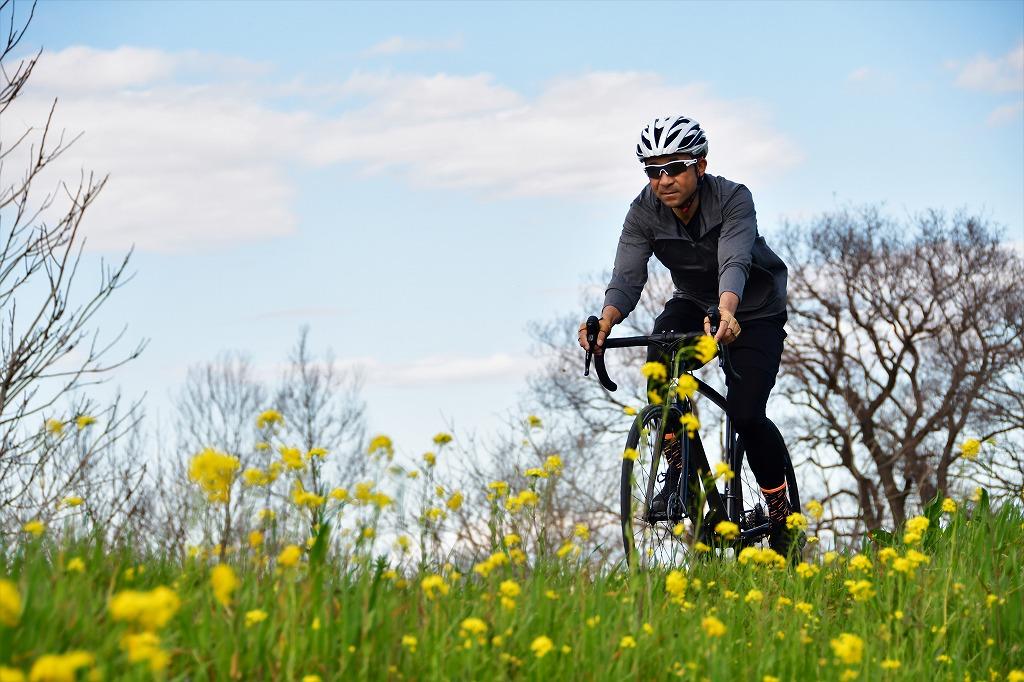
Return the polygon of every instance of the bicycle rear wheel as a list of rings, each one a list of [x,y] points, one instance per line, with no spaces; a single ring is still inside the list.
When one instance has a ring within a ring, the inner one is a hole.
[[[702,432],[709,434],[716,432],[720,434],[719,449],[711,457],[728,464],[734,475],[733,479],[727,482],[725,505],[728,519],[739,526],[741,534],[740,546],[755,546],[766,544],[768,533],[768,509],[766,499],[749,465],[743,440],[728,428],[726,401],[722,395],[702,382],[698,382],[698,391],[693,400],[695,409],[699,412]],[[800,499],[794,469],[787,451],[783,463],[791,509],[800,511]],[[727,445],[731,438],[734,445],[730,458]]]

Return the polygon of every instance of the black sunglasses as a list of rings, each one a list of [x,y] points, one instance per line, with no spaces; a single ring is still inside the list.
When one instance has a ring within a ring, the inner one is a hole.
[[[644,166],[645,172],[650,179],[658,179],[663,172],[670,177],[674,177],[684,172],[692,165],[697,163],[699,159],[684,159],[656,165],[654,164]]]

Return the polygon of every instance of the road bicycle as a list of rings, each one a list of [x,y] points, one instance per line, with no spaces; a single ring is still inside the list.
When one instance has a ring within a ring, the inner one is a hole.
[[[683,397],[675,390],[681,375],[689,374],[705,365],[691,350],[705,333],[701,330],[694,332],[667,332],[644,336],[605,338],[604,349],[632,347],[658,347],[672,360],[668,378],[668,399],[662,404],[649,403],[637,413],[626,439],[625,453],[636,453],[635,459],[623,457],[620,484],[620,513],[623,544],[627,560],[642,565],[670,565],[688,562],[699,542],[706,553],[758,545],[768,537],[770,526],[765,498],[745,459],[742,439],[734,430],[724,396],[696,376],[696,390],[692,397]],[[666,481],[668,464],[662,456],[665,423],[685,424],[684,415],[694,415],[701,425],[688,435],[684,427],[677,435],[682,445],[682,469],[677,487],[669,493],[665,508],[657,512],[650,510],[658,482]],[[724,484],[720,490],[699,432],[709,433],[715,425],[719,429],[721,458],[733,475],[721,474]],[[588,376],[592,359],[601,385],[610,392],[618,387],[609,377],[603,355],[586,352],[584,374]],[[784,464],[791,509],[801,510],[798,488],[791,460],[787,453]],[[741,379],[732,365],[727,344],[716,344],[720,367],[724,370],[727,383]],[[739,528],[736,537],[726,542],[713,531],[720,521],[731,521]],[[586,323],[589,347],[595,348],[599,319],[592,315]],[[712,306],[707,312],[714,335],[720,321],[719,310]]]

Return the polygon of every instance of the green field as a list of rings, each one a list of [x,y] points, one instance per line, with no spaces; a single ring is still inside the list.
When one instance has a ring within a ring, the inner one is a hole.
[[[749,550],[738,558],[702,557],[677,570],[630,571],[623,566],[587,561],[596,540],[585,527],[549,554],[521,551],[516,536],[498,539],[491,557],[445,566],[369,552],[371,531],[356,534],[364,539],[346,545],[324,525],[319,535],[288,550],[275,521],[264,519],[264,534],[249,546],[229,547],[222,565],[208,547],[184,558],[109,546],[94,538],[32,527],[0,554],[0,681],[83,679],[401,679],[424,680],[552,679],[863,680],[1024,680],[1024,517],[1016,504],[990,510],[986,495],[932,507],[928,527],[905,541],[900,533],[885,543],[868,543],[861,552],[823,552],[812,537],[802,566],[785,569],[778,558]],[[510,505],[507,491],[498,512],[525,520],[536,512],[529,495]],[[352,513],[390,504],[363,491],[363,501],[347,498]]]

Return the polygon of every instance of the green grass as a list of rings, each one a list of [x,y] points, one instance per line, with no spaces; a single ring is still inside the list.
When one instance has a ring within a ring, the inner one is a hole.
[[[146,662],[131,663],[120,642],[132,626],[112,619],[107,604],[114,593],[170,585],[180,598],[180,608],[159,632],[160,650],[167,652],[166,679],[300,679],[309,674],[328,679],[488,680],[493,679],[659,679],[762,680],[766,674],[784,680],[853,679],[1001,680],[1024,668],[1024,515],[1010,504],[997,511],[964,509],[932,525],[919,548],[930,557],[910,576],[894,571],[873,545],[863,552],[873,564],[866,572],[853,570],[846,555],[826,565],[812,544],[806,557],[822,570],[810,577],[731,559],[699,561],[683,571],[689,584],[683,599],[666,593],[666,571],[631,572],[550,557],[531,564],[499,566],[484,578],[465,565],[441,570],[450,592],[430,600],[419,585],[429,571],[392,575],[385,561],[355,554],[343,561],[313,549],[295,569],[260,568],[251,552],[233,554],[229,561],[241,581],[227,608],[216,601],[210,583],[211,562],[111,551],[93,540],[58,541],[46,535],[0,551],[0,576],[13,581],[25,607],[14,627],[0,625],[0,665],[29,673],[39,656],[82,649],[95,655],[95,668],[82,668],[78,679],[102,675],[103,679],[153,679]],[[864,641],[860,662],[841,662],[830,643],[845,632]],[[845,580],[869,580],[875,594],[864,601],[853,601]],[[485,621],[487,636],[460,635],[460,623],[471,616]],[[501,582],[514,581],[521,589],[511,609],[501,604]],[[710,615],[725,625],[725,634],[710,637],[701,624]],[[555,648],[539,658],[530,646],[539,637],[549,637]],[[267,620],[246,628],[246,611],[266,610]],[[763,601],[747,603],[744,598],[752,588],[763,592]],[[84,560],[84,572],[66,570],[73,556]],[[401,642],[406,634],[416,638],[415,649]],[[886,659],[900,662],[895,670],[881,667]],[[624,637],[633,637],[636,647],[621,646]],[[897,541],[893,548],[903,557],[907,548]]]

